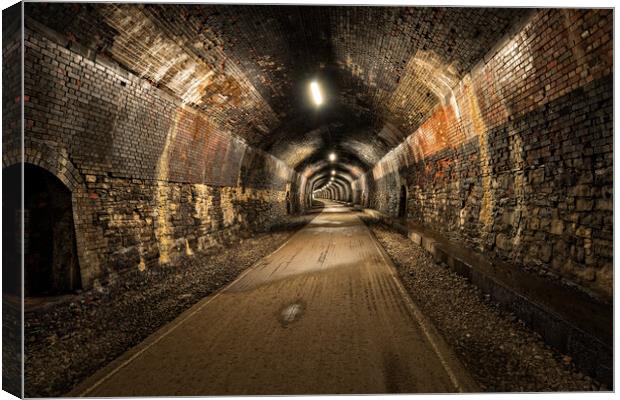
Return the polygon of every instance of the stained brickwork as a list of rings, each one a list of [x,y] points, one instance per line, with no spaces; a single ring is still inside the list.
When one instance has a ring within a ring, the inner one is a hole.
[[[9,148],[19,149],[21,141],[21,106],[22,102],[21,91],[21,79],[19,78],[22,74],[21,65],[22,52],[21,39],[20,15],[21,11],[16,7],[12,7],[3,13],[3,17],[6,22],[3,27],[2,64],[3,83],[2,88],[2,142],[5,149],[4,154]],[[13,155],[18,159],[21,157],[19,151]]]
[[[63,37],[31,20],[25,32],[25,161],[47,169],[61,179],[72,192],[78,251],[83,282],[86,287],[108,283],[132,268],[143,270],[162,264],[176,263],[182,258],[247,234],[253,230],[267,229],[286,215],[286,190],[296,178],[296,173],[282,162],[261,150],[253,148],[212,120],[211,115],[187,104],[182,98],[158,88],[118,66],[89,58],[80,48],[68,50]],[[9,145],[2,154],[5,166],[19,161],[17,147]]]
[[[325,185],[330,167],[325,158],[330,151],[337,154],[338,179],[329,194],[396,215],[402,210],[401,191],[407,197],[406,215],[484,252],[539,271],[549,271],[607,297],[611,293],[612,105],[612,10],[373,7],[329,7],[27,3],[26,8],[26,159],[51,171],[72,190],[80,260],[86,283],[110,279],[129,268],[141,269],[172,262],[240,234],[245,229],[267,228],[288,214],[310,206],[312,191]],[[309,100],[306,86],[312,78],[321,81],[326,103],[317,109]],[[19,160],[17,149],[9,144],[2,157],[6,166]]]
[[[527,9],[396,7],[322,7],[228,5],[100,4],[28,3],[26,7],[29,16],[59,32],[69,47],[82,49],[92,58],[106,58],[165,90],[208,112],[212,123],[243,138],[251,145],[266,150],[300,171],[331,147],[338,149],[342,160],[369,168],[429,116],[433,108],[514,23],[530,13]],[[308,100],[307,85],[311,79],[320,79],[327,103],[318,112]]]
[[[434,108],[433,114],[401,144],[385,156],[364,178],[376,187],[371,191],[370,205],[393,215],[397,214],[400,185],[406,185],[408,193],[407,213],[410,218],[489,255],[509,260],[518,266],[550,272],[608,299],[612,295],[613,169],[613,123],[612,38],[613,14],[611,10],[555,10],[539,10],[515,35],[503,41],[454,87],[451,95]]]

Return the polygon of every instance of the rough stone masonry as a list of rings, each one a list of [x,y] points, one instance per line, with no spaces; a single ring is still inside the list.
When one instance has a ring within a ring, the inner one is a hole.
[[[613,101],[612,81],[613,50],[611,10],[539,10],[515,32],[508,35],[473,68],[448,94],[426,121],[359,180],[373,182],[367,205],[393,215],[397,214],[400,186],[407,189],[406,216],[428,227],[484,253],[536,271],[546,271],[561,277],[606,300],[611,301],[613,277]]]

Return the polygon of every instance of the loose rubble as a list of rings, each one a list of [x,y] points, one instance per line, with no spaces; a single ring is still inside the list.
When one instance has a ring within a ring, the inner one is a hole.
[[[540,336],[526,327],[517,317],[502,309],[472,284],[446,267],[436,264],[430,255],[419,246],[400,234],[383,226],[373,225],[371,229],[396,265],[399,275],[411,297],[434,324],[484,391],[494,392],[587,391],[608,389],[593,379],[577,370],[570,357],[557,352],[544,343]]]

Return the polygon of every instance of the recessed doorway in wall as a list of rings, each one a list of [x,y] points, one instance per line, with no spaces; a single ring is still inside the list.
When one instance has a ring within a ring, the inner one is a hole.
[[[43,168],[30,164],[24,164],[24,282],[25,296],[48,296],[69,293],[81,288],[81,278],[77,253],[71,191],[55,176]],[[15,174],[19,175],[19,164],[3,170],[3,178],[6,179]],[[19,207],[14,210],[2,209],[5,215],[18,213]],[[13,220],[17,221],[17,215]]]

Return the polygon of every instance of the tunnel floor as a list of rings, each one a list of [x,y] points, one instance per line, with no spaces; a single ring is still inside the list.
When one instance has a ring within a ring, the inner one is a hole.
[[[277,250],[263,259],[218,293],[203,300],[134,348],[78,386],[70,395],[89,396],[266,394],[440,392],[476,391],[476,386],[449,349],[406,294],[391,262],[364,223],[348,208],[336,203],[327,203],[321,213]]]

